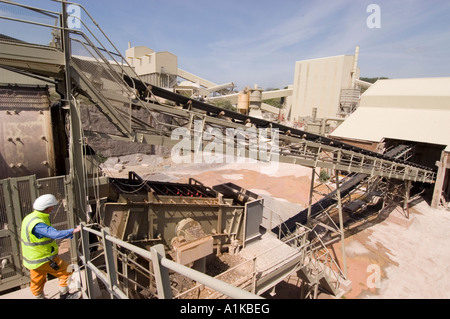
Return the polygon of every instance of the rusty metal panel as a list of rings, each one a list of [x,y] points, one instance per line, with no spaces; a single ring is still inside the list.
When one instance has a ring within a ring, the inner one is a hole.
[[[129,214],[130,214],[129,206],[127,205],[112,203],[105,203],[103,212],[102,216],[103,222],[110,230],[111,235],[116,237],[124,241],[125,236],[125,232],[127,224]]]
[[[48,89],[40,87],[29,87],[8,86],[4,87],[0,87],[0,121],[1,125],[0,134],[0,147],[1,151],[0,164],[0,178],[16,177],[34,175],[38,178],[53,176],[55,171],[55,159],[51,117],[48,93]]]

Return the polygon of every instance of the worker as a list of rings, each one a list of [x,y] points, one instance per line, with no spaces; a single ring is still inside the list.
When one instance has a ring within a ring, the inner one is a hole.
[[[48,273],[58,279],[60,299],[80,299],[80,292],[69,293],[68,280],[72,273],[68,271],[68,264],[58,256],[58,246],[55,240],[59,239],[72,238],[74,234],[80,231],[80,225],[74,229],[63,230],[59,231],[52,227],[50,220],[50,215],[54,210],[58,202],[55,196],[51,194],[46,194],[39,197],[34,201],[33,206],[34,211],[26,216],[22,221],[21,232],[21,245],[24,265],[30,272],[31,281],[30,288],[33,295],[38,299],[45,299],[44,288]]]

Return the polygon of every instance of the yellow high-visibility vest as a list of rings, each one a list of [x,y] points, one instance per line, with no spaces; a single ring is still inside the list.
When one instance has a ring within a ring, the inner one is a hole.
[[[21,233],[21,243],[23,262],[24,266],[29,269],[36,269],[50,260],[48,258],[58,255],[58,246],[55,240],[50,238],[38,238],[32,233],[32,229],[39,223],[43,223],[49,226],[51,226],[49,215],[35,210],[24,218],[22,222]]]

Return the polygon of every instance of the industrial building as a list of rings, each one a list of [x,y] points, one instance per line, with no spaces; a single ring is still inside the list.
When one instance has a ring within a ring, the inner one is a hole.
[[[359,99],[359,91],[352,86],[353,73],[359,80],[359,68],[354,69],[354,62],[357,57],[350,55],[344,55],[340,56],[300,61],[295,63],[294,88],[292,98],[292,105],[290,111],[289,118],[294,122],[298,122],[300,118],[313,117],[313,109],[317,110],[315,115],[319,118],[335,118],[343,112],[339,108],[341,97],[343,90],[352,90],[350,96],[354,96],[353,105],[348,105],[349,111],[354,109]]]
[[[354,55],[343,55],[296,61],[294,67],[294,76],[292,84],[283,89],[268,91],[263,91],[256,85],[245,88],[239,93],[233,93],[211,98],[211,101],[228,100],[241,112],[245,112],[256,117],[275,115],[275,119],[290,126],[300,128],[307,131],[324,135],[329,133],[337,127],[351,114],[358,108],[362,89],[368,88],[373,84],[360,80],[360,70],[358,66],[359,46],[357,46]],[[246,100],[246,94],[251,95],[256,88],[262,91],[259,103],[250,108],[241,102]],[[280,110],[263,102],[273,98],[283,98],[283,105]]]
[[[354,55],[345,55],[298,61],[295,64],[294,80],[292,87],[292,96],[287,98],[287,102],[283,111],[285,115],[285,120],[293,125],[301,127],[310,131],[324,134],[330,132],[338,126],[351,114],[356,110],[359,104],[361,89],[370,87],[371,83],[360,80],[360,70],[358,65],[359,53],[359,46],[357,46]]]
[[[289,125],[302,128],[311,132],[324,134],[328,133],[341,124],[358,107],[360,98],[361,88],[368,88],[372,84],[360,80],[360,70],[358,66],[359,47],[356,47],[354,55],[344,55],[307,60],[297,61],[294,66],[294,75],[293,84],[289,85],[284,89],[265,91],[256,84],[245,87],[238,93],[234,91],[235,87],[234,83],[217,84],[179,68],[177,56],[168,51],[158,52],[144,46],[131,47],[130,42],[125,54],[129,64],[139,76],[150,84],[165,88],[185,95],[208,100],[212,102],[228,101],[235,107],[238,112],[261,118],[271,118],[285,122]],[[284,102],[282,108],[276,108],[263,101],[275,98],[283,98]]]
[[[149,48],[142,46],[130,48],[125,53],[129,63],[134,69],[136,73],[146,80],[146,82],[162,87],[174,87],[177,83],[178,67],[177,60],[177,56],[169,52],[156,52]]]
[[[233,90],[234,86],[232,82],[219,85],[182,69],[178,68],[178,57],[169,51],[157,52],[145,46],[140,46],[132,47],[130,42],[129,47],[125,53],[126,58],[129,64],[139,76],[149,84],[168,89],[177,92],[187,92],[188,96],[207,97],[215,93],[224,94],[228,93]]]
[[[411,161],[432,167],[438,167],[437,179],[432,193],[432,208],[441,205],[446,207],[450,197],[449,176],[450,128],[450,78],[413,78],[411,79],[397,79],[379,80],[362,95],[359,108],[331,134],[332,137],[367,149],[380,151],[402,142],[414,144],[414,154]]]

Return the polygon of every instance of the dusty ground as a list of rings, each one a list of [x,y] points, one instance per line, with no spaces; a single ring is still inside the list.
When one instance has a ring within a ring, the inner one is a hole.
[[[407,219],[399,209],[392,212],[387,219],[347,238],[345,242],[349,278],[352,282],[352,290],[344,297],[349,298],[425,298],[445,299],[450,298],[450,279],[446,275],[450,269],[449,239],[448,234],[450,226],[450,211],[430,208],[426,201],[422,201],[410,209],[410,215]],[[377,269],[379,269],[380,276],[379,281],[375,281]],[[336,247],[337,254],[341,254],[340,249],[340,243]]]
[[[353,299],[370,298],[450,298],[450,277],[445,275],[450,271],[450,212],[442,209],[431,209],[424,200],[411,207],[408,219],[401,209],[394,210],[384,221],[375,221],[345,239],[345,247],[348,278],[352,281],[352,289],[341,298]],[[298,208],[307,206],[309,195],[311,170],[300,166],[280,163],[278,169],[269,173],[259,164],[208,164],[204,163],[194,164],[175,164],[168,158],[164,159],[145,155],[132,155],[119,158],[111,158],[104,164],[107,174],[126,177],[128,170],[135,170],[142,178],[178,182],[187,182],[190,176],[209,186],[227,182],[232,182],[256,193],[278,199],[272,208],[287,212],[287,208],[279,206],[285,203],[293,203]],[[300,293],[298,277],[291,276],[278,286],[276,298],[298,298]],[[339,265],[343,268],[343,260],[341,251],[342,243],[335,243],[331,249]]]

